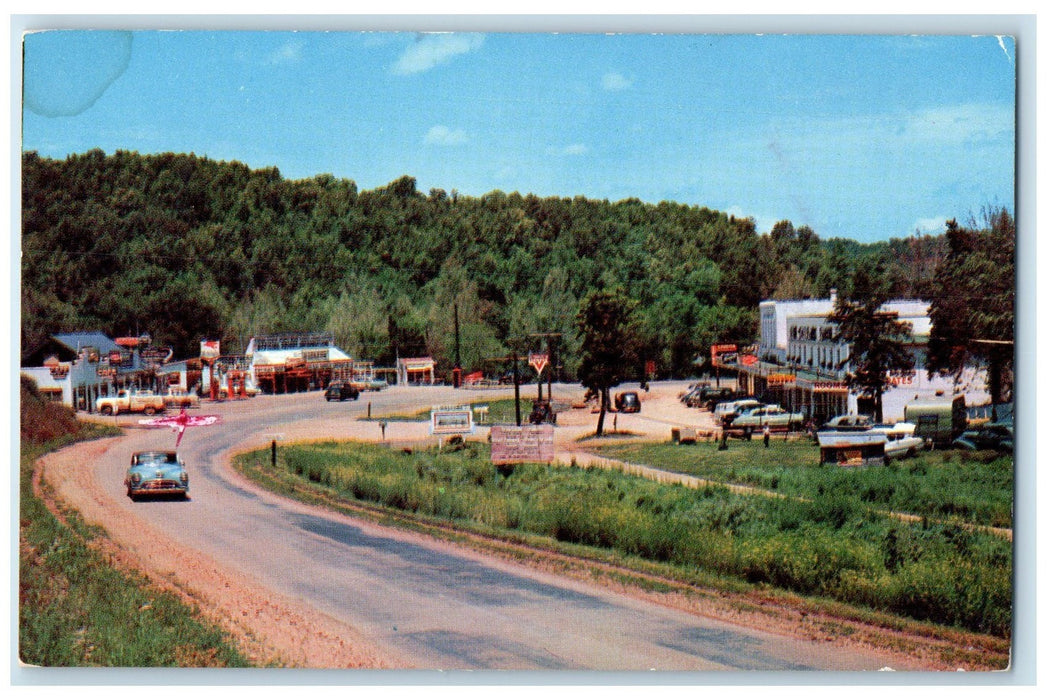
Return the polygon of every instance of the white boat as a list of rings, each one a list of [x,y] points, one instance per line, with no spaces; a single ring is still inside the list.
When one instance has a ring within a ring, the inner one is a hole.
[[[818,442],[821,447],[830,447],[839,448],[853,446],[884,444],[888,441],[884,432],[875,432],[871,429],[863,431],[818,431],[817,436]]]
[[[884,458],[893,459],[912,455],[926,447],[925,439],[914,435],[915,425],[911,423],[898,423],[893,425],[875,425],[866,430],[820,431],[816,435],[820,446],[836,448],[857,447],[884,444]]]
[[[886,438],[884,452],[885,458],[892,459],[913,456],[917,452],[925,449],[926,445],[924,438],[915,435],[915,424],[911,423],[902,422],[889,426],[876,426],[870,432],[881,432]]]

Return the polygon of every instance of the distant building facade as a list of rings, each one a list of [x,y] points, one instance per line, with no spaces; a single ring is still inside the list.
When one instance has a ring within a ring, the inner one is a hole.
[[[869,406],[849,390],[845,383],[849,369],[850,346],[839,335],[837,326],[828,320],[836,305],[836,293],[833,289],[828,299],[786,300],[767,300],[760,303],[760,339],[753,356],[737,366],[740,387],[751,393],[775,397],[795,410],[803,410],[815,421],[840,413],[869,412]],[[947,400],[962,394],[969,406],[985,404],[990,400],[986,387],[984,371],[974,368],[967,369],[957,381],[951,376],[932,376],[924,369],[928,341],[932,327],[929,315],[929,301],[903,299],[887,301],[881,309],[897,314],[898,321],[912,324],[910,348],[915,368],[914,373],[890,377],[891,384],[883,398],[884,421],[902,420],[905,405],[917,401]]]

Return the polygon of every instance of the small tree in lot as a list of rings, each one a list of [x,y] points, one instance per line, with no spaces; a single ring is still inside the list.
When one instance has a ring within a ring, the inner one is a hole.
[[[576,320],[582,339],[582,357],[578,373],[579,379],[584,387],[599,397],[600,410],[596,431],[597,436],[603,435],[604,419],[610,404],[610,390],[628,378],[636,376],[638,362],[639,336],[633,318],[635,303],[616,290],[594,292],[584,300]]]
[[[875,421],[883,421],[883,394],[889,384],[891,376],[913,376],[914,360],[908,346],[911,341],[912,324],[898,320],[897,313],[884,311],[882,307],[888,299],[886,291],[873,283],[873,279],[883,279],[882,274],[870,275],[866,269],[860,268],[855,274],[852,297],[848,299],[841,296],[828,320],[838,327],[838,335],[850,345],[849,356],[841,365],[849,364],[846,380],[848,387],[874,399]]]

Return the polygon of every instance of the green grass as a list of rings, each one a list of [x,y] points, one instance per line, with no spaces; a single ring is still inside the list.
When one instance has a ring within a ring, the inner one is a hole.
[[[852,468],[818,465],[818,446],[805,439],[796,441],[773,440],[769,449],[760,441],[730,441],[728,450],[720,451],[716,442],[685,445],[662,443],[610,445],[593,448],[593,452],[606,457],[696,476],[718,482],[748,485],[792,496],[807,497],[815,495],[831,498],[855,497],[864,504],[888,510],[985,526],[1011,528],[1015,466],[1011,456],[985,452],[945,451],[926,452],[905,460],[893,460],[889,465]]]
[[[499,399],[490,401],[476,401],[463,405],[468,405],[474,407],[478,405],[485,405],[489,407],[488,417],[485,424],[512,423],[516,422],[515,407],[515,399]],[[431,415],[429,408],[405,414],[392,414],[368,417],[359,420],[399,422],[427,421]],[[520,404],[521,420],[525,422],[532,409],[533,399],[521,397]]]
[[[172,594],[155,588],[144,577],[115,569],[91,543],[104,534],[85,525],[74,513],[64,513],[67,524],[60,522],[33,493],[31,481],[34,461],[47,452],[79,439],[89,439],[108,433],[96,426],[84,427],[78,435],[67,436],[40,446],[23,446],[21,455],[20,496],[19,619],[19,657],[23,663],[47,667],[239,667],[249,665],[226,633],[216,626],[202,621],[199,613]]]
[[[487,445],[471,442],[455,452],[397,452],[379,446],[331,442],[287,447],[281,453],[278,468],[295,478],[342,497],[454,522],[465,527],[512,536],[522,533],[673,566],[683,578],[701,572],[751,585],[762,585],[1002,637],[1009,636],[1011,617],[1011,547],[999,538],[958,525],[924,522],[912,526],[887,517],[851,493],[812,493],[810,501],[737,494],[720,485],[696,489],[662,484],[616,471],[542,465],[492,466]],[[260,465],[267,454],[242,455],[241,459]]]

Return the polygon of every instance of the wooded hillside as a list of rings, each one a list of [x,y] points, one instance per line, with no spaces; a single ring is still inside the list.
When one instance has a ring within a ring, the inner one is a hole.
[[[390,364],[396,356],[433,355],[444,372],[455,361],[454,308],[458,307],[463,368],[496,372],[503,366],[488,359],[541,347],[531,333],[562,333],[559,347],[566,377],[573,377],[579,357],[575,319],[581,300],[593,290],[619,288],[636,303],[639,324],[655,354],[659,377],[693,375],[693,360],[716,341],[755,341],[760,299],[826,296],[834,286],[845,294],[858,263],[882,259],[894,296],[926,296],[945,247],[943,236],[922,236],[868,245],[846,240],[821,240],[812,229],[780,221],[769,236],[758,234],[752,221],[693,205],[551,197],[495,191],[476,197],[435,189],[421,194],[409,175],[374,190],[360,192],[353,181],[324,174],[302,180],[285,180],[275,168],[252,170],[245,165],[180,154],[142,155],[121,150],[110,156],[95,150],[60,161],[23,154],[22,347],[27,352],[52,333],[91,329],[118,336],[149,332],[157,344],[174,346],[178,358],[197,354],[201,337],[221,339],[224,353],[242,352],[252,335],[290,331],[330,330],[338,345],[355,357]]]

